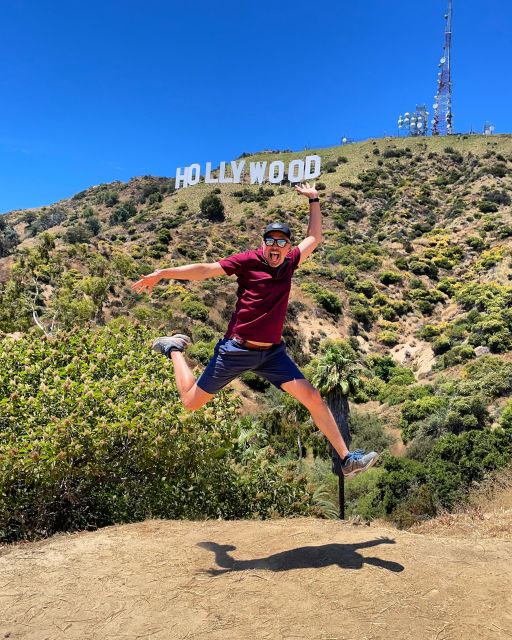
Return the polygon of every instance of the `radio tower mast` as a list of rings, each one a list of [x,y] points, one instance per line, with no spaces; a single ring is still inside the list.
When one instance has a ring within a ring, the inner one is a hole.
[[[439,67],[437,89],[433,106],[434,112],[434,117],[432,121],[432,135],[451,135],[453,132],[452,127],[451,94],[451,70],[450,66],[451,46],[452,24],[452,0],[448,0],[448,11],[445,17],[446,22],[445,31],[444,49],[443,56],[440,60]]]

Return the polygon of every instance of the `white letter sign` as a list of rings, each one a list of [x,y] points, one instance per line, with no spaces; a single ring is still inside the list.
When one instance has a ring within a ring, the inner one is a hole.
[[[316,155],[311,156],[307,156],[306,159],[305,164],[304,179],[308,180],[317,178],[320,174],[320,170],[321,158]]]
[[[317,155],[309,155],[304,160],[298,159],[290,161],[287,168],[282,160],[274,160],[269,163],[265,161],[254,161],[249,163],[249,184],[262,184],[266,182],[273,184],[279,184],[285,180],[285,174],[290,183],[296,183],[317,178],[321,173],[321,157]],[[204,180],[205,184],[226,183],[235,183],[248,182],[243,178],[246,165],[246,161],[242,159],[238,161],[221,161],[218,168],[219,173],[218,177],[213,177],[212,162],[206,162]],[[175,188],[197,185],[201,178],[201,165],[196,163],[184,168],[176,168]]]
[[[269,167],[269,183],[275,184],[280,183],[284,178],[284,163],[281,161],[273,161]],[[277,168],[277,173],[275,172]]]
[[[177,168],[176,175],[175,186],[177,190],[180,186],[180,184],[183,180],[183,186],[186,187],[187,185],[187,179],[188,167],[185,167],[184,171],[182,173],[181,168]]]
[[[187,172],[187,181],[188,185],[194,185],[198,184],[200,177],[200,164],[193,164],[188,167]]]
[[[290,162],[288,170],[288,180],[292,183],[299,182],[303,181],[304,177],[304,161],[299,159],[298,160],[294,160]]]
[[[266,161],[262,162],[250,162],[250,183],[253,184],[257,183],[262,184],[264,179],[264,173],[267,165]]]
[[[206,164],[205,183],[217,183],[218,179],[211,176],[211,162],[207,162]]]
[[[238,164],[235,160],[231,162],[231,166],[233,175],[233,182],[238,183],[242,182],[241,181],[241,176],[243,169],[245,165],[245,160],[241,160]]]

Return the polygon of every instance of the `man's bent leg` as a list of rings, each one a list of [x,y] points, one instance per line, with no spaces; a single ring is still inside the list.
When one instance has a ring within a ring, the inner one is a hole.
[[[200,408],[210,400],[215,395],[206,392],[197,386],[196,381],[182,353],[178,351],[174,351],[170,353],[174,367],[176,383],[182,402],[186,409],[193,410]]]
[[[340,433],[333,416],[330,410],[318,391],[306,379],[297,379],[280,385],[282,389],[291,395],[304,405],[309,411],[316,425],[327,438],[339,455],[342,460],[348,455],[349,451]]]

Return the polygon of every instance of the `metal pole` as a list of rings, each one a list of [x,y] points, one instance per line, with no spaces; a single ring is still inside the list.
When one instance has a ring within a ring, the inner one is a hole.
[[[339,518],[343,520],[345,519],[345,505],[344,482],[344,475],[342,471],[341,471],[338,477],[339,479]]]

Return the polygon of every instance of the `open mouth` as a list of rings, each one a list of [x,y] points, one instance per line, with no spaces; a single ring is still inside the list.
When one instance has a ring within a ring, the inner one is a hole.
[[[280,256],[279,252],[275,252],[271,251],[269,254],[269,260],[271,263],[275,263],[279,262],[280,258]]]

